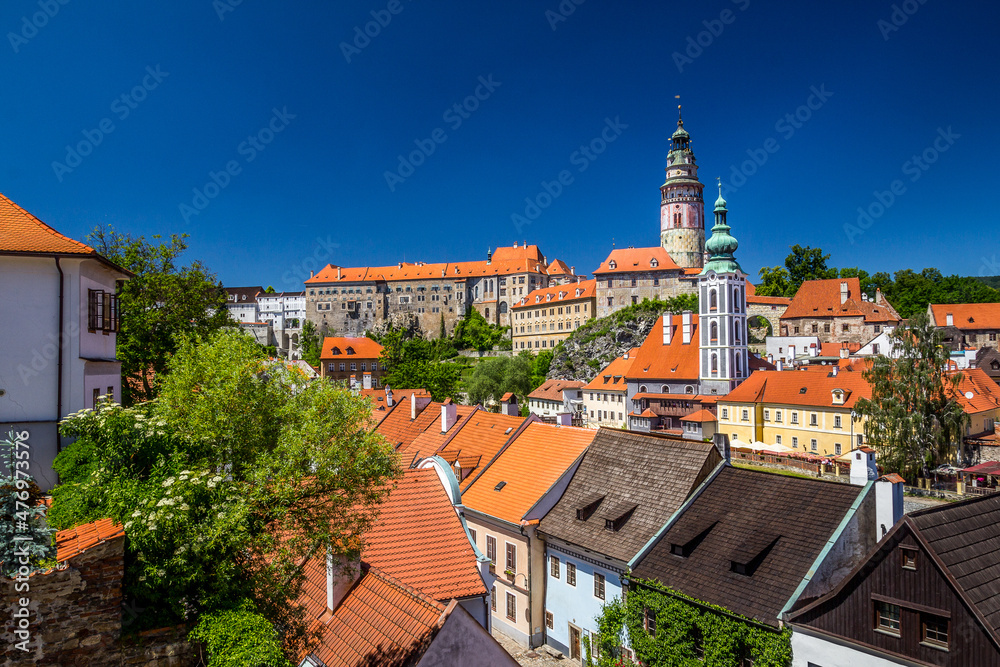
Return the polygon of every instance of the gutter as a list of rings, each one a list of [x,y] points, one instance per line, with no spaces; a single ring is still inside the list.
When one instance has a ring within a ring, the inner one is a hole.
[[[817,557],[778,616],[779,621],[785,622],[787,616],[806,588],[834,546],[839,540],[849,523],[855,516],[862,503],[874,489],[874,481],[870,480],[866,484],[827,542],[823,549]]]
[[[727,460],[722,460],[708,476],[695,490],[688,498],[671,516],[667,521],[627,563],[627,571],[631,571],[637,564],[660,540],[667,531],[675,524],[678,519],[720,473],[726,467],[730,465]]]

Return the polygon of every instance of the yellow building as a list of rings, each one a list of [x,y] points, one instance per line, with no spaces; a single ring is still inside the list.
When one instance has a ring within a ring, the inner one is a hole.
[[[556,285],[532,291],[513,306],[511,312],[512,340],[514,352],[529,350],[536,353],[543,349],[552,349],[572,332],[595,315],[596,302],[595,291],[596,281],[592,279],[578,282]]]

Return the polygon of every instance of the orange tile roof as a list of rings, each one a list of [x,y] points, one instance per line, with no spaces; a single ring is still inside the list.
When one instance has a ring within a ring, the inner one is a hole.
[[[697,314],[692,315],[692,326],[691,341],[687,344],[683,343],[682,315],[672,315],[668,313],[658,319],[641,347],[627,375],[628,379],[643,380],[685,379],[698,380],[700,374],[699,355],[699,319]],[[671,342],[668,346],[663,345],[663,322],[665,317],[670,317],[673,325]]]
[[[680,267],[675,263],[666,250],[659,246],[644,248],[630,248],[614,249],[595,271],[593,275],[634,271],[681,271]],[[614,269],[610,268],[612,260],[616,265]],[[657,264],[654,268],[651,261],[655,259]],[[696,269],[694,273],[700,273],[700,269]]]
[[[359,667],[376,664],[392,667],[415,664],[445,621],[453,605],[447,606],[402,583],[375,567],[363,563],[361,577],[331,614],[326,607],[327,593],[325,564],[318,559],[310,559],[304,569],[306,577],[300,602],[305,608],[313,630],[320,631],[319,645],[311,652],[328,667]],[[299,661],[307,656],[304,652]]]
[[[375,420],[376,425],[388,414],[389,410],[387,403],[385,392],[385,388],[360,389],[360,394],[370,399],[372,403],[372,416]],[[393,389],[394,397],[414,394],[419,397],[430,398],[431,396],[430,392],[425,389],[419,388],[417,389]],[[365,375],[370,375],[370,373],[365,373]]]
[[[709,411],[710,410],[702,409],[680,418],[681,421],[696,422],[713,422],[717,421],[716,416]]]
[[[627,354],[616,358],[602,370],[583,388],[586,390],[623,391],[627,389],[625,378],[636,357],[640,348],[636,347],[631,349]]]
[[[411,420],[411,399],[409,395],[399,396],[394,393],[397,401],[380,423],[376,429],[390,444],[398,449],[408,446],[419,435],[434,425],[435,421],[440,419],[440,403],[431,402],[423,410],[419,411],[415,420]],[[410,461],[403,461],[403,466],[408,466]]]
[[[836,357],[840,357],[840,350],[845,346],[851,354],[861,349],[861,345],[857,343],[825,342],[821,342],[821,346],[819,352],[819,356]]]
[[[961,370],[959,383],[955,397],[966,413],[977,413],[1000,408],[1000,388],[983,369],[979,368]],[[953,393],[954,389],[948,392]]]
[[[110,540],[124,537],[124,527],[109,518],[106,518],[57,532],[56,537],[57,561],[62,563],[79,555],[88,549]]]
[[[559,275],[573,275],[572,269],[561,260],[556,259],[551,262],[547,268],[547,272],[550,276]]]
[[[366,337],[325,337],[321,353],[321,360],[344,360],[349,358],[366,359],[379,359],[384,348],[379,343]],[[349,354],[348,348],[353,349],[354,354]],[[334,354],[334,348],[338,349],[340,353]]]
[[[563,392],[567,389],[581,389],[587,384],[581,381],[557,380],[547,380],[541,385],[529,394],[527,398],[532,398],[560,402],[564,400]]]
[[[871,398],[870,386],[864,379],[860,367],[852,366],[840,371],[837,376],[830,375],[830,367],[813,366],[803,370],[771,371],[757,371],[722,399],[722,402],[757,403],[850,409],[854,407],[859,398]],[[842,389],[845,393],[843,405],[833,405],[833,389]]]
[[[533,420],[463,491],[463,502],[468,508],[518,525],[525,515],[582,454],[597,434],[597,430],[546,424]]]
[[[99,255],[92,247],[61,234],[13,202],[0,193],[0,252],[19,252],[52,254]]]
[[[746,300],[748,304],[771,305],[782,305],[787,306],[791,304],[791,299],[786,297],[768,296],[761,296],[749,295],[749,289]]]
[[[406,470],[379,508],[378,523],[366,534],[362,559],[405,584],[439,601],[446,602],[451,599],[486,595],[488,591],[477,567],[477,558],[468,536],[435,470],[431,468]]]
[[[522,297],[512,308],[524,308],[539,305],[593,298],[596,293],[596,278],[572,283],[562,284],[534,290]]]
[[[521,260],[537,262],[544,264],[545,259],[537,245],[526,245],[522,244],[514,247],[508,246],[501,246],[492,251],[492,259],[494,262],[499,261],[516,261]]]
[[[866,322],[898,322],[902,319],[884,298],[878,303],[862,300],[859,279],[855,277],[806,281],[799,288],[785,312],[781,316],[781,320],[808,317],[863,316]],[[847,283],[848,295],[845,303],[841,303],[841,283]]]
[[[417,459],[430,457],[440,452],[446,442],[456,435],[464,426],[467,420],[474,415],[487,414],[480,406],[474,406],[456,405],[456,423],[446,432],[442,432],[440,428],[440,419],[441,403],[435,403],[434,408],[438,414],[437,421],[433,422],[410,442],[400,447],[399,451],[401,459],[407,464]]]
[[[953,325],[961,330],[1000,329],[1000,303],[983,303],[979,304],[930,304],[935,323],[939,327],[946,326],[948,313],[953,315]]]
[[[305,281],[306,284],[320,284],[344,282],[369,282],[382,281],[386,282],[431,279],[448,279],[463,280],[469,277],[496,276],[520,273],[532,273],[547,274],[544,259],[537,250],[537,245],[527,248],[507,248],[497,249],[491,261],[484,260],[465,262],[439,263],[416,263],[400,262],[393,266],[375,267],[341,267],[331,264],[326,266],[313,276]]]

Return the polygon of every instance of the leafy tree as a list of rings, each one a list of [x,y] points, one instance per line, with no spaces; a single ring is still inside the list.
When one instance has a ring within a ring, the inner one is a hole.
[[[791,252],[785,260],[785,266],[788,272],[789,288],[793,293],[785,296],[791,296],[804,281],[811,280],[817,280],[833,278],[837,278],[837,270],[828,268],[826,262],[830,258],[829,254],[824,255],[820,248],[803,247],[797,244],[791,247]]]
[[[252,338],[231,328],[202,339],[184,336],[171,360],[157,400],[128,408],[111,404],[69,416],[62,426],[62,434],[76,439],[53,463],[65,484],[55,489],[54,504],[63,527],[103,516],[124,523],[126,543],[125,599],[149,610],[140,617],[139,629],[205,618],[228,611],[253,609],[280,629],[287,653],[303,638],[302,612],[295,604],[303,577],[300,564],[306,556],[329,549],[337,557],[356,555],[360,547],[355,536],[366,534],[398,464],[390,446],[370,429],[370,403],[329,382],[303,383],[300,375],[279,362],[268,362]],[[243,636],[244,646],[270,643],[274,629]]]
[[[470,308],[463,319],[458,322],[453,333],[453,340],[457,349],[475,349],[481,351],[490,350],[504,339],[509,327],[499,327],[490,323],[474,308]]]
[[[253,605],[246,600],[239,608],[206,614],[201,617],[197,625],[189,635],[190,640],[205,644],[209,656],[207,667],[292,667],[293,663],[284,656],[280,635],[270,622],[254,609]],[[247,642],[243,639],[249,636],[260,638],[254,642]]]
[[[786,295],[790,288],[790,277],[787,269],[781,266],[776,266],[772,268],[763,267],[759,270],[759,274],[761,281],[755,288],[755,293],[760,296],[775,296],[782,297]]]
[[[276,293],[276,291],[273,286],[270,285],[265,289],[265,293],[272,294]]]
[[[899,327],[889,334],[898,357],[876,356],[863,376],[871,387],[872,399],[859,399],[856,410],[860,415],[867,418],[864,428],[867,442],[875,448],[882,466],[912,479],[919,474],[929,476],[929,470],[950,457],[954,445],[961,455],[962,438],[969,420],[956,398],[961,377],[959,373],[947,372],[949,352],[941,343],[941,333],[930,324],[925,313],[916,313],[907,328]]]
[[[908,318],[919,312],[925,312],[929,303],[983,303],[1000,301],[1000,292],[974,278],[954,275],[944,277],[938,269],[926,268],[918,273],[908,269],[899,271],[894,274],[895,280],[882,287],[883,293],[903,318]]]
[[[10,431],[0,443],[0,577],[14,578],[18,576],[25,576],[39,569],[44,562],[53,559],[56,555],[53,540],[54,530],[45,526],[45,506],[41,504],[42,493],[33,479],[27,472],[29,449],[26,432],[17,433]],[[24,566],[20,560],[27,557],[30,563]]]
[[[312,321],[306,320],[303,324],[300,338],[300,342],[302,353],[302,358],[313,367],[319,367],[323,340]]]
[[[407,338],[404,331],[396,329],[388,332],[382,336],[381,344],[383,345],[382,360],[385,370],[384,383],[390,387],[405,388],[424,388],[431,392],[433,399],[440,401],[448,397],[457,398],[460,375],[460,367],[450,363],[441,363],[438,359],[439,353],[446,352],[447,341],[428,341],[418,337]]]
[[[153,236],[154,245],[143,238],[119,233],[112,228],[97,227],[87,238],[98,252],[134,274],[133,278],[125,282],[119,294],[120,330],[117,335],[117,356],[122,368],[122,399],[126,406],[155,398],[157,388],[151,377],[159,378],[167,370],[167,359],[177,351],[179,337],[186,334],[202,336],[232,324],[226,305],[226,294],[212,273],[198,261],[180,267],[178,260],[187,248],[186,235],[171,235],[169,242],[159,242],[160,236]]]
[[[446,324],[445,317],[442,311],[440,319],[440,333],[439,338],[443,340],[447,338]]]
[[[499,405],[500,398],[507,392],[515,393],[522,405],[526,396],[533,390],[532,379],[533,361],[528,354],[511,357],[506,356],[485,358],[476,365],[467,383],[467,393],[470,404]]]
[[[531,389],[533,390],[545,382],[554,354],[552,350],[542,350],[532,359],[531,382]],[[530,357],[531,353],[524,351],[520,355],[526,354]]]

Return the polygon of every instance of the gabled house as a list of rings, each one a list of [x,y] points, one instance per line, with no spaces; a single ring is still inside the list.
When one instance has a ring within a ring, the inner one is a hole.
[[[119,285],[132,275],[97,252],[94,248],[63,235],[0,194],[0,283],[4,287],[0,299],[0,378],[0,430],[28,431],[30,458],[29,472],[43,490],[50,490],[58,482],[51,463],[63,446],[57,430],[57,423],[70,413],[97,407],[102,397],[121,401],[121,364],[116,358],[116,337],[121,325],[118,304]]]
[[[784,615],[793,630],[794,667],[849,665],[974,665],[986,667],[1000,665],[1000,598],[997,594],[997,573],[1000,569],[1000,555],[995,546],[1000,540],[1000,495],[993,495],[910,513],[832,590]]]
[[[997,347],[997,339],[1000,334],[1000,303],[975,303],[971,304],[928,304],[928,314],[932,325],[942,329],[954,329],[958,334],[954,342],[960,349],[966,347],[977,349],[986,346]]]
[[[881,333],[884,327],[894,328],[900,324],[901,318],[878,289],[872,299],[861,291],[859,279],[855,277],[804,281],[780,319],[782,336],[816,335],[824,342],[849,342],[863,344]]]
[[[621,595],[621,578],[626,572],[628,563],[657,532],[688,497],[724,459],[712,443],[686,441],[674,438],[601,428],[597,433],[563,495],[539,523],[538,534],[545,540],[545,642],[574,659],[581,659],[585,652],[583,648],[593,634],[603,605]]]
[[[582,391],[585,383],[580,381],[551,379],[546,381],[527,396],[529,411],[550,423],[555,423],[562,415],[566,415],[578,425],[582,425],[584,408]]]
[[[880,509],[874,481],[875,456],[860,456],[852,465],[852,484],[805,479],[722,465],[699,487],[639,554],[630,561],[628,604],[645,606],[630,613],[632,646],[644,664],[653,656],[668,653],[676,660],[694,660],[705,655],[706,645],[738,656],[738,665],[752,665],[766,653],[789,651],[789,636],[782,631],[783,615],[801,601],[828,593],[871,550],[881,535],[879,523],[891,526],[902,511],[902,486],[892,482]],[[677,613],[663,614],[657,610],[677,607]]]
[[[532,647],[540,646],[544,639],[544,609],[545,555],[544,546],[537,534],[538,522],[561,496],[596,433],[590,429],[544,424],[529,417],[529,422],[461,489],[466,521],[477,546],[492,563],[497,578],[492,588],[492,613],[495,627],[522,644]]]
[[[622,356],[617,357],[600,372],[596,377],[583,387],[584,412],[588,428],[595,428],[603,426],[618,428],[624,428],[626,424],[626,415],[628,411],[627,395],[628,391],[626,376],[640,348],[633,348]]]
[[[325,337],[323,343],[320,359],[320,377],[343,381],[352,381],[358,386],[364,389],[379,388],[385,370],[381,362],[383,347],[375,341],[366,337]]]

